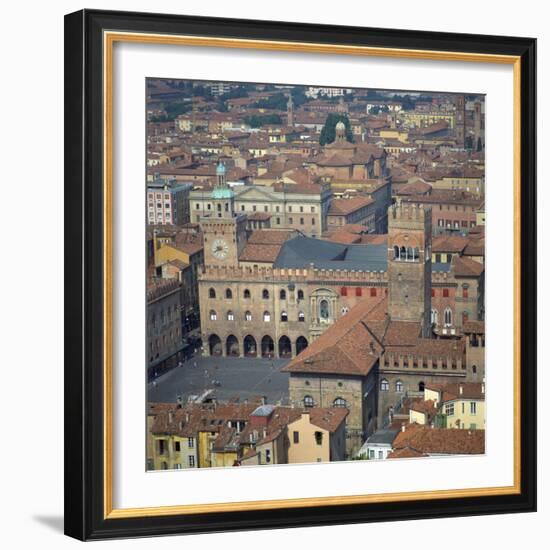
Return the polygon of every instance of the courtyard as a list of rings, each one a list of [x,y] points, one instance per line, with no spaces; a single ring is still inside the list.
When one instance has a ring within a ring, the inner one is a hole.
[[[179,367],[174,368],[147,385],[147,402],[175,402],[180,395],[185,403],[190,396],[200,396],[210,389],[217,399],[221,401],[237,398],[242,402],[260,396],[265,396],[268,403],[277,403],[286,404],[288,397],[288,374],[280,371],[291,359],[277,359],[225,357],[208,357],[196,356],[190,358]]]

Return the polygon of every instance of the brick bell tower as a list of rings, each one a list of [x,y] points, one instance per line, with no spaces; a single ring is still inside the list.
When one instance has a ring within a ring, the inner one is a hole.
[[[388,212],[388,311],[391,320],[422,322],[422,336],[431,337],[431,241],[432,237],[431,214],[431,208],[425,208],[421,205],[400,203],[389,207]]]

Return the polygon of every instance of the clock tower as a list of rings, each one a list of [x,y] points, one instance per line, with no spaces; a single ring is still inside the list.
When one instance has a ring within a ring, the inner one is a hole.
[[[206,266],[226,265],[231,266],[238,266],[238,257],[246,243],[246,215],[234,212],[234,192],[226,183],[226,170],[224,164],[220,162],[216,169],[217,182],[210,196],[211,208],[209,213],[201,216],[200,221],[204,242],[204,261]]]

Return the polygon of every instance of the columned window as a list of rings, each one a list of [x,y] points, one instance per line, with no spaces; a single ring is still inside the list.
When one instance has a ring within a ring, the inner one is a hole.
[[[444,322],[445,326],[452,326],[452,312],[450,308],[446,308],[444,312]]]

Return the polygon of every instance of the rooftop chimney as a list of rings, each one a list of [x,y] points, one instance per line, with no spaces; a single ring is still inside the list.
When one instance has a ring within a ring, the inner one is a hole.
[[[406,425],[404,422],[401,427],[401,431],[404,432],[406,431]]]
[[[459,394],[462,395],[463,395],[463,387],[461,383],[459,386]]]

